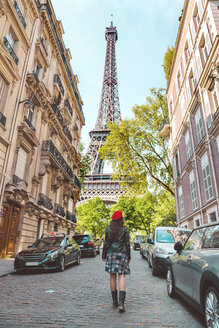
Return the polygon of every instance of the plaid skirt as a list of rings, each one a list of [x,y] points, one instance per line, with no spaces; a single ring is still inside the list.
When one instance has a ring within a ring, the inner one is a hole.
[[[126,254],[114,252],[108,252],[107,255],[105,265],[105,271],[109,273],[129,274],[130,274],[130,270],[128,261],[128,257]]]

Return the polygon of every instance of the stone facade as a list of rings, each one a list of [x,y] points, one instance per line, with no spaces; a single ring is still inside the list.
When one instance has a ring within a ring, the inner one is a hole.
[[[0,205],[2,209],[0,220],[0,256],[9,256],[32,243],[42,234],[53,230],[73,235],[76,224],[76,203],[79,197],[81,187],[78,176],[81,165],[80,150],[80,141],[81,129],[85,122],[82,107],[83,103],[78,90],[78,77],[74,74],[70,64],[71,56],[70,50],[66,48],[62,38],[64,31],[61,21],[57,20],[50,0],[0,0],[0,194]]]
[[[167,89],[170,125],[166,125],[162,131],[163,135],[169,136],[170,151],[173,162],[176,199],[178,223],[181,226],[191,228],[204,224],[219,221],[219,198],[218,194],[219,184],[219,22],[219,1],[199,0],[186,0],[176,42],[176,47]]]

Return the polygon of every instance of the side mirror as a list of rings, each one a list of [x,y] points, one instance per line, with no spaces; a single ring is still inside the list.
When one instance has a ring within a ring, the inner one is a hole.
[[[182,251],[184,247],[183,246],[181,242],[179,241],[177,242],[176,242],[174,246],[174,251],[175,249],[177,253],[180,254]]]

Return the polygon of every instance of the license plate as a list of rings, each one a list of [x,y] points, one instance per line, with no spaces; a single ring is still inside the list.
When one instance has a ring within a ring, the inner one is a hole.
[[[83,248],[85,246],[83,245],[78,245],[81,247],[79,248]]]
[[[41,263],[39,262],[27,262],[26,261],[25,266],[37,266]]]

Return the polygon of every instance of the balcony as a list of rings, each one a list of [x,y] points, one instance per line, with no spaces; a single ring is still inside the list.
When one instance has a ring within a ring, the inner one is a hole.
[[[18,62],[19,60],[10,44],[7,39],[8,38],[4,37],[4,44],[8,51],[11,56],[16,64],[18,65]]]
[[[63,96],[64,94],[64,88],[62,84],[61,80],[58,74],[55,74],[54,77],[54,81],[53,79],[54,83],[57,83],[62,94]]]
[[[68,211],[66,213],[66,219],[71,221],[75,223],[77,222],[77,220],[75,216],[75,215]]]
[[[52,107],[55,114],[63,128],[63,130],[68,139],[69,139],[70,143],[72,143],[72,136],[68,128],[67,127],[63,127],[64,123],[64,121],[60,111],[57,105],[55,104],[51,104],[51,108]]]
[[[4,127],[6,124],[6,118],[0,111],[0,122]]]
[[[73,112],[72,108],[68,99],[65,99],[64,104],[68,109],[71,116],[73,116]]]
[[[81,191],[81,183],[77,176],[74,174],[73,178],[74,182]]]
[[[61,166],[61,167],[70,178],[73,179],[74,177],[73,172],[72,170],[63,157],[57,149],[53,143],[52,140],[44,140],[42,144],[42,152],[47,153],[49,153],[57,164]]]
[[[22,24],[24,28],[25,29],[26,29],[26,25],[27,25],[22,14],[17,2],[15,0],[14,2],[14,7],[17,13]]]
[[[24,122],[28,125],[31,130],[35,132],[37,130],[35,128],[30,121],[25,115],[24,118]]]
[[[56,203],[55,204],[54,213],[55,213],[63,217],[65,217],[66,213],[65,215],[65,211],[63,207]]]
[[[55,24],[53,20],[51,11],[49,6],[48,3],[44,3],[46,4],[41,5],[41,9],[46,11],[48,15],[50,23],[57,41],[58,46],[61,53],[62,58],[67,72],[68,76],[74,92],[77,102],[81,112],[82,116],[85,122],[85,118],[80,101],[78,93],[74,84],[74,83],[71,70],[67,62],[65,54],[65,50],[63,47],[62,43],[59,38],[58,35]]]
[[[44,206],[46,208],[50,210],[52,210],[53,209],[53,205],[52,204],[51,199],[44,195],[45,194],[40,193],[39,196],[38,205]]]

